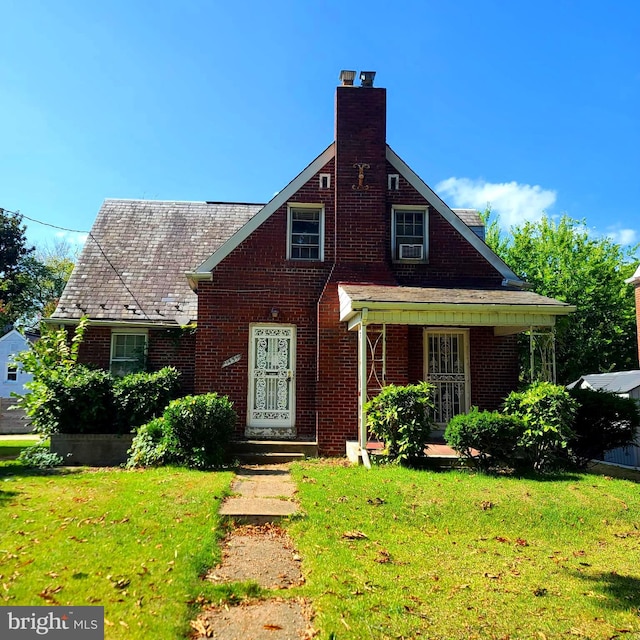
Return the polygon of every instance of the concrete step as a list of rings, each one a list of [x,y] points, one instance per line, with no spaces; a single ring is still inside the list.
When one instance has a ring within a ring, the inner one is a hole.
[[[230,451],[233,457],[246,464],[278,464],[300,460],[306,457],[316,457],[318,453],[317,443],[313,442],[297,441],[240,440],[239,440],[231,443]]]

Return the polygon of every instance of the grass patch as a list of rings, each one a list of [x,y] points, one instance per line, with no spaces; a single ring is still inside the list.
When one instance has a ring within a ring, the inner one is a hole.
[[[17,457],[24,448],[31,446],[37,443],[39,439],[38,438],[12,439],[4,439],[0,436],[0,459],[8,459]],[[47,440],[46,444],[48,444]]]
[[[566,475],[539,480],[484,476],[467,472],[427,472],[387,466],[368,471],[362,468],[312,462],[295,465],[293,472],[305,517],[294,519],[289,530],[304,559],[303,567],[307,580],[302,592],[313,600],[322,639],[334,634],[341,640],[427,637],[432,639],[567,638],[608,639],[614,637],[640,638],[640,493],[636,483],[585,474]]]
[[[185,636],[202,602],[216,599],[218,595],[214,587],[200,579],[200,575],[219,560],[220,523],[217,513],[219,502],[227,494],[232,476],[230,472],[203,472],[174,468],[128,471],[116,469],[65,469],[48,472],[28,471],[15,462],[0,462],[0,605],[104,605],[107,639],[174,639]]]

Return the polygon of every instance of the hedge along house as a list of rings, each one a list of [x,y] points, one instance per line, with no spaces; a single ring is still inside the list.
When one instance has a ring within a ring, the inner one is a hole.
[[[184,372],[185,390],[200,393],[216,391],[230,396],[240,417],[238,437],[313,441],[324,454],[344,454],[346,440],[367,441],[363,403],[386,383],[404,384],[425,379],[435,384],[438,423],[474,405],[493,410],[518,383],[517,335],[522,331],[553,328],[556,316],[569,313],[574,307],[531,292],[482,240],[482,224],[476,211],[453,211],[416,175],[386,143],[386,89],[373,87],[375,72],[362,72],[360,86],[354,86],[355,72],[343,71],[335,99],[335,140],[266,205],[107,200],[102,207],[82,255],[51,321],[73,325],[85,313],[92,320],[81,351],[82,360],[120,371],[134,365],[143,351],[150,367],[173,364]],[[179,329],[194,322],[196,330]]]

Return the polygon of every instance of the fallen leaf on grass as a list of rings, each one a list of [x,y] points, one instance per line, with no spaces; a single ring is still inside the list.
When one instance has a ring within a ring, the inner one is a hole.
[[[364,539],[368,539],[368,536],[362,532],[357,530],[347,531],[342,534],[342,538],[346,539],[355,540]]]
[[[378,563],[383,564],[391,563],[392,561],[391,556],[389,552],[385,550],[381,550],[378,552],[378,556],[373,560]]]
[[[64,588],[61,585],[56,587],[46,587],[43,591],[38,594],[39,597],[43,598],[46,602],[57,605],[58,603],[54,596],[56,594],[60,592]]]
[[[385,500],[378,497],[372,499],[371,498],[367,499],[367,503],[371,505],[378,506],[379,506],[385,503]]]

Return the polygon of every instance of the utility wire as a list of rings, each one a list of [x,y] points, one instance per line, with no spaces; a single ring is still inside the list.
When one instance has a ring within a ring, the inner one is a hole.
[[[107,263],[116,275],[126,290],[135,302],[146,319],[151,320],[140,303],[123,278],[106,254],[101,245],[91,231],[84,231],[67,228],[41,221],[23,214],[18,211],[13,211],[0,207],[0,216],[4,213],[19,216],[22,218],[38,224],[59,230],[75,233],[85,234],[94,241],[98,249]]]

